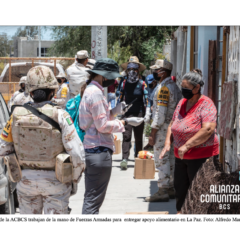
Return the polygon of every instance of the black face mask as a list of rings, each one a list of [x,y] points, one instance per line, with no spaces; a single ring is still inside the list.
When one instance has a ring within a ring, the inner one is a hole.
[[[113,80],[109,80],[103,81],[102,86],[105,87],[103,88],[108,87],[114,84],[115,80],[114,78]]]
[[[161,77],[158,76],[158,73],[155,72],[154,71],[153,76],[156,81],[160,81]]]
[[[58,83],[61,84],[62,83],[61,79],[57,79]]]
[[[182,88],[182,93],[183,97],[189,100],[190,99],[195,95],[192,93],[192,91],[195,87],[191,90],[192,89]]]
[[[149,88],[153,88],[153,84],[151,84],[153,83],[149,84]]]

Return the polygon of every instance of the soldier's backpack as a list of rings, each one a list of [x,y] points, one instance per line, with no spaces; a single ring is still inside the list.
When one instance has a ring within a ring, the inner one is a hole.
[[[84,132],[79,126],[79,107],[81,99],[81,97],[79,93],[78,95],[68,101],[66,105],[65,111],[67,111],[71,117],[74,123],[74,125],[81,141],[83,142],[85,134],[85,130]]]

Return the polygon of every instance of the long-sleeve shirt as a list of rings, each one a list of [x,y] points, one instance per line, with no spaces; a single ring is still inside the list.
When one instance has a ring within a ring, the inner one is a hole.
[[[82,142],[79,137],[68,113],[62,109],[58,109],[58,122],[60,126],[62,135],[62,139],[63,145],[67,153],[72,156],[73,170],[73,182],[77,183],[80,179],[83,168],[85,168],[85,153]],[[12,136],[12,123],[11,118],[6,125],[8,130],[7,134],[4,134],[4,129],[0,136],[0,156],[5,156],[10,154],[14,152],[14,144]],[[49,102],[43,102],[37,104],[35,103],[31,105],[36,108],[41,108],[45,104]],[[30,170],[37,172],[39,170]],[[42,146],[37,146],[40,147]]]
[[[152,117],[153,121],[151,125],[151,127],[155,129],[159,129],[164,123],[170,123],[171,120],[176,107],[182,96],[181,92],[176,83],[171,80],[171,77],[168,77],[158,84],[156,88],[155,94],[153,98],[153,115]]]
[[[113,152],[115,151],[114,140],[112,133],[117,132],[124,132],[125,128],[121,122],[113,117],[110,113],[107,100],[103,93],[104,91],[103,87],[95,81],[92,81],[87,87],[82,98],[79,109],[79,118],[80,128],[86,131],[86,134],[84,138],[84,148],[88,149],[97,147],[102,146],[110,148]]]

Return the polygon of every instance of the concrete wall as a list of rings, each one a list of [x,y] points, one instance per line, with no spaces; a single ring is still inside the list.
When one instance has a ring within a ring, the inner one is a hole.
[[[171,45],[164,45],[163,48],[163,54],[168,61],[171,61]]]
[[[18,38],[18,56],[16,57],[38,57],[37,54],[37,48],[39,47],[39,43],[38,40],[33,40],[27,41],[26,38]],[[53,45],[54,41],[41,41],[41,48],[49,48]]]

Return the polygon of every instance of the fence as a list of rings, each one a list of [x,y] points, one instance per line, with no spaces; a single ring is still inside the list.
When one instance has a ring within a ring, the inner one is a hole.
[[[23,76],[26,76],[29,70],[33,67],[39,65],[45,65],[51,68],[51,69],[54,73],[55,76],[59,74],[59,72],[64,72],[66,67],[72,64],[75,60],[75,58],[8,58],[0,57],[0,65],[2,72],[0,72],[0,91],[2,94],[7,103],[10,99],[13,93],[19,89],[19,84],[17,83],[21,80],[19,79]]]

